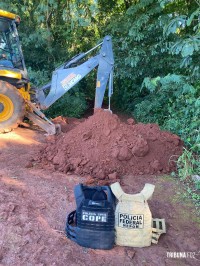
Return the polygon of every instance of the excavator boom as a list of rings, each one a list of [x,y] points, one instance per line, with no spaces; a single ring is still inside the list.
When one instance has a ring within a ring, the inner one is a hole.
[[[51,105],[73,87],[82,79],[96,67],[98,66],[97,79],[96,85],[95,108],[101,108],[105,92],[109,79],[112,75],[114,63],[111,36],[106,36],[101,44],[102,46],[99,53],[95,56],[90,58],[85,62],[75,67],[70,67],[74,64],[76,64],[88,54],[88,52],[84,53],[78,55],[68,62],[64,64],[53,72],[52,77],[52,81],[38,90],[38,94],[37,96],[41,109],[44,110],[51,106]],[[49,89],[50,90],[46,98],[43,91]],[[110,86],[111,88],[112,86],[111,82],[109,82]],[[109,87],[110,91],[113,90]],[[110,97],[112,93],[110,93],[109,96]],[[95,47],[96,49],[99,45]],[[89,52],[90,52],[94,49],[92,49]]]
[[[50,135],[55,134],[57,125],[55,125],[48,119],[45,116],[41,111],[47,109],[72,88],[82,79],[88,74],[96,67],[98,66],[96,86],[95,101],[94,108],[101,108],[102,106],[104,96],[107,85],[108,85],[109,109],[110,111],[110,99],[113,92],[113,74],[114,60],[112,48],[112,42],[110,36],[106,36],[103,40],[103,42],[93,48],[86,53],[82,53],[74,57],[70,60],[55,70],[52,75],[52,80],[41,88],[36,91],[37,104],[36,106],[28,100],[26,102],[30,107],[26,114],[27,117],[46,131]],[[101,45],[101,48],[98,54],[90,58],[83,63],[79,63],[87,54],[95,49]],[[49,92],[46,97],[44,91],[49,90]],[[75,67],[72,66],[75,64],[80,64]]]

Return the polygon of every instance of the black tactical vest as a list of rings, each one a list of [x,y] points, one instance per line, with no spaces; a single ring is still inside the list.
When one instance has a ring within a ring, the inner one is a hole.
[[[80,245],[84,247],[96,249],[110,249],[114,246],[115,234],[114,228],[115,222],[115,203],[114,196],[108,186],[96,187],[88,187],[81,184],[75,187],[74,192],[76,200],[77,209],[69,214],[67,218],[66,229],[66,233],[67,237],[76,242]]]

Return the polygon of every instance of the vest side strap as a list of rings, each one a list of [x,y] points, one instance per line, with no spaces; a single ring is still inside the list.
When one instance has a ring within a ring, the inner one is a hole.
[[[118,200],[119,200],[119,199],[124,193],[119,183],[120,182],[117,182],[115,183],[110,186],[113,193]]]
[[[153,218],[152,221],[152,223],[154,227],[152,227],[152,238],[151,242],[154,244],[157,244],[158,242],[158,240],[161,234],[166,233],[166,228],[165,219],[163,219]]]
[[[77,210],[73,211],[70,213],[69,214],[67,218],[66,227],[65,229],[66,235],[68,238],[75,242],[77,242],[76,238],[77,232],[77,227],[75,224],[73,227],[73,225],[75,222],[76,211]]]
[[[153,218],[152,221],[152,225],[153,229],[152,227],[153,232],[162,233],[160,234],[166,233],[166,226],[165,219]]]
[[[145,185],[142,191],[141,192],[146,200],[150,199],[151,198],[155,188],[155,185],[149,184],[148,183],[146,184]]]
[[[156,244],[158,243],[158,240],[153,239],[152,238],[151,243]]]

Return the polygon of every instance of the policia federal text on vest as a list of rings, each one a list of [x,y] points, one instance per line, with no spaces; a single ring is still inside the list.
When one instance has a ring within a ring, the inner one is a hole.
[[[114,197],[109,187],[108,186],[96,187],[88,187],[81,184],[75,187],[74,192],[76,200],[77,209],[69,214],[67,218],[66,229],[66,233],[67,237],[76,242],[81,246],[96,249],[110,249],[114,246],[115,235],[114,228],[115,218],[114,214],[115,210]]]
[[[115,241],[117,245],[125,246],[138,247],[144,247],[149,246],[153,243],[157,244],[158,239],[161,234],[166,232],[164,219],[152,219],[152,215],[148,205],[147,201],[152,195],[154,191],[155,186],[150,184],[145,184],[145,186],[141,192],[133,195],[124,193],[119,183],[117,182],[111,185],[111,190],[118,200],[115,213],[115,221],[116,237]]]

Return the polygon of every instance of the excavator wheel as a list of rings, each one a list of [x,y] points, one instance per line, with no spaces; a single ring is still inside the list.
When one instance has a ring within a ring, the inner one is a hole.
[[[22,121],[25,113],[25,103],[23,98],[16,88],[10,84],[4,81],[0,81],[0,133],[6,133],[11,131],[16,128],[17,128],[18,124]]]

